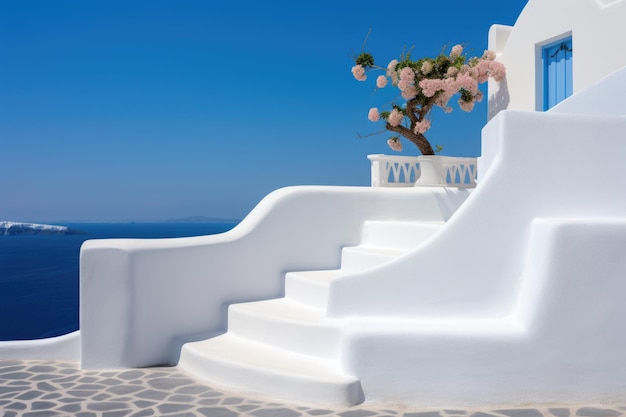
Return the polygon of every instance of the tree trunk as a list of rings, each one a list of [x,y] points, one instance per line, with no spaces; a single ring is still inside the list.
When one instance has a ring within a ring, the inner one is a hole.
[[[386,122],[386,128],[391,131],[393,131],[400,134],[415,144],[423,155],[435,155],[434,151],[431,145],[424,135],[420,133],[416,133],[409,129],[401,125],[397,126],[393,126]]]

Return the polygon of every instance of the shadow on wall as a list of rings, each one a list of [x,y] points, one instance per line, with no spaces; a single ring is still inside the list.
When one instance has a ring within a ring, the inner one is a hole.
[[[498,89],[496,93],[489,97],[488,103],[488,120],[491,120],[498,113],[503,110],[507,109],[510,102],[510,95],[508,87],[507,79],[506,78],[498,84]]]
[[[445,198],[441,194],[433,193],[433,195],[441,212],[443,217],[447,222],[461,205],[468,197],[471,191],[470,189],[464,189],[452,190],[446,187],[444,190],[445,194]]]

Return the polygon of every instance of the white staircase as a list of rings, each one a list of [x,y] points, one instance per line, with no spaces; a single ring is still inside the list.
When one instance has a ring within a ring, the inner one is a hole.
[[[202,379],[234,390],[301,402],[346,405],[358,404],[364,400],[358,377],[346,374],[341,370],[340,358],[344,320],[326,317],[326,309],[330,282],[344,274],[374,267],[401,255],[426,241],[444,222],[415,222],[369,221],[364,224],[360,245],[342,248],[341,269],[329,270],[290,272],[286,274],[285,298],[230,305],[228,312],[228,331],[224,335],[202,341],[184,344],[178,366],[185,371]]]

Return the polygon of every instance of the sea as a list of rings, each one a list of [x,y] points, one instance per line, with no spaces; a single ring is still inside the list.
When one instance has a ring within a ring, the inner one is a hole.
[[[130,222],[126,223],[53,223],[58,225],[82,232],[82,234],[66,235],[18,235],[10,236],[0,235],[0,341],[37,339],[57,336],[78,330],[79,326],[79,251],[83,242],[90,239],[117,238],[160,238],[197,236],[221,233],[233,228],[237,223],[183,223],[169,222],[161,223]]]

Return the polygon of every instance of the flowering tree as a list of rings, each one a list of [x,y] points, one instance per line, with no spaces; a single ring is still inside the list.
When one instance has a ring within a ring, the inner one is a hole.
[[[461,45],[454,45],[449,55],[441,54],[434,58],[425,57],[415,61],[411,59],[410,52],[402,56],[400,61],[393,59],[386,68],[375,66],[373,55],[363,51],[355,60],[356,65],[352,67],[352,73],[357,81],[367,80],[366,72],[373,70],[384,71],[384,75],[379,75],[376,79],[376,87],[382,89],[391,81],[392,85],[399,88],[401,96],[406,102],[402,105],[391,102],[391,111],[381,111],[377,108],[370,109],[368,115],[369,121],[376,122],[382,119],[385,123],[385,129],[399,134],[390,138],[387,143],[394,151],[402,151],[402,145],[399,135],[403,136],[415,144],[423,155],[434,155],[434,150],[424,134],[431,126],[431,111],[435,105],[441,108],[447,113],[453,110],[447,103],[456,94],[460,95],[458,102],[460,108],[468,112],[473,109],[474,103],[482,101],[483,95],[477,85],[486,82],[490,76],[498,82],[505,78],[505,68],[503,64],[495,61],[495,52],[485,51],[482,57],[467,58]]]

